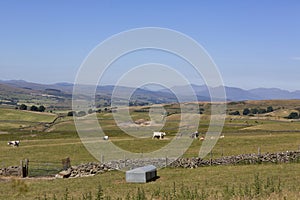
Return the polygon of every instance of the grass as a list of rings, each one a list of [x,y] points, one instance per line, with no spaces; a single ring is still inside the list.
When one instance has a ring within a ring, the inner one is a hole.
[[[0,179],[0,199],[37,199],[37,197],[51,199],[54,193],[59,200],[65,197],[67,187],[70,198],[78,199],[89,194],[97,194],[97,185],[102,185],[104,195],[110,196],[114,199],[119,198],[125,199],[128,194],[133,198],[143,194],[149,199],[177,199],[184,199],[188,193],[198,195],[199,199],[252,199],[296,199],[300,194],[299,188],[300,180],[300,166],[298,162],[291,164],[276,164],[204,167],[195,169],[172,169],[168,168],[159,170],[160,179],[146,184],[131,184],[125,183],[124,173],[117,171],[107,173],[91,177],[64,180],[58,179],[53,180],[45,179]],[[75,125],[71,118],[65,118],[44,132],[20,130],[20,126],[33,126],[43,122],[51,122],[57,115],[45,113],[38,113],[2,108],[0,112],[0,168],[19,164],[20,160],[27,158],[32,161],[39,161],[60,163],[64,157],[70,157],[72,166],[87,162],[96,161],[84,147],[77,135]],[[300,141],[300,122],[292,122],[280,120],[273,118],[238,116],[228,116],[223,130],[224,139],[219,139],[212,152],[214,158],[230,155],[235,155],[247,153],[257,153],[259,147],[261,152],[275,152],[299,149]],[[116,126],[111,113],[97,113],[99,123],[112,142],[122,148],[134,152],[147,152],[155,150],[169,143],[177,131],[180,114],[173,114],[169,116],[163,130],[167,132],[166,140],[153,140],[149,131],[149,138],[134,138],[123,133],[121,129]],[[261,103],[252,101],[239,104],[235,104],[228,106],[233,110],[241,110],[245,107],[265,107],[270,104],[275,108],[279,107],[288,110],[292,110],[299,105],[299,101],[287,101],[281,105],[282,101],[262,101]],[[184,157],[197,157],[202,141],[194,140],[189,149],[185,152]],[[208,127],[209,117],[206,113],[200,116],[199,132],[205,133]],[[135,112],[132,107],[132,119],[149,119],[148,112]],[[8,140],[17,140],[21,140],[20,148],[12,148],[6,144]],[[178,104],[165,106],[167,110],[174,113],[178,112]],[[273,187],[277,188],[275,192],[266,191]],[[203,107],[207,110],[210,106],[204,103]],[[85,123],[89,124],[89,117],[87,117]],[[279,192],[278,185],[282,188]],[[178,194],[174,196],[174,191]]]
[[[10,120],[17,121],[36,122],[50,122],[54,120],[56,116],[56,115],[49,113],[43,113],[27,111],[23,111],[11,109],[2,109],[4,108],[0,109],[0,120],[6,120],[6,121]]]
[[[16,180],[5,180],[0,182],[1,189],[6,192],[1,194],[1,199],[15,199],[17,198],[30,199],[47,196],[51,199],[54,193],[60,199],[66,195],[66,188],[68,188],[68,196],[78,200],[84,194],[90,193],[97,194],[97,185],[101,185],[104,195],[109,196],[114,199],[120,198],[124,199],[129,194],[132,196],[137,196],[138,190],[143,192],[147,199],[165,199],[162,197],[168,196],[170,200],[173,194],[176,198],[172,199],[191,199],[193,198],[179,198],[184,195],[188,197],[188,192],[197,192],[199,196],[206,194],[204,199],[216,199],[215,197],[222,199],[237,199],[244,195],[250,199],[256,198],[257,199],[297,199],[300,193],[300,189],[298,186],[300,183],[299,175],[300,171],[300,165],[296,163],[292,164],[264,165],[228,166],[205,167],[194,169],[166,168],[158,171],[159,178],[154,182],[150,182],[146,184],[134,184],[125,182],[125,176],[124,172],[116,171],[102,174],[91,177],[72,179],[39,180],[33,179],[26,179],[19,182]],[[247,195],[247,187],[252,191]]]
[[[7,146],[6,142],[2,141],[0,142],[1,150],[1,165],[3,166],[18,165],[20,160],[27,158],[34,161],[49,162],[61,162],[61,159],[68,157],[70,157],[73,165],[77,165],[83,163],[91,161],[96,161],[88,152],[80,141],[79,139],[44,139],[42,140],[25,140],[21,141],[21,144],[19,148],[14,148]]]

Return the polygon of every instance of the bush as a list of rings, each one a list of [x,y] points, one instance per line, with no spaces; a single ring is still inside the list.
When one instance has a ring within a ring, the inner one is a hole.
[[[79,111],[77,115],[77,116],[81,117],[86,115],[86,112],[84,111]]]
[[[30,110],[33,111],[38,111],[38,107],[34,105],[30,107]]]
[[[44,112],[46,108],[42,105],[40,107],[39,105],[38,111],[40,112]]]
[[[250,109],[249,108],[245,108],[243,111],[243,115],[247,115],[250,114]]]
[[[262,114],[267,113],[267,110],[265,109],[260,108],[258,111],[258,114]]]
[[[75,116],[76,114],[76,112],[74,111],[69,111],[67,114],[67,116]]]
[[[291,112],[287,118],[290,119],[299,119],[299,114],[296,112]]]
[[[268,112],[273,112],[274,110],[272,106],[268,106],[270,107],[267,107],[267,112],[270,113]]]
[[[235,112],[230,112],[229,115],[240,115],[240,112],[238,111],[233,111]]]
[[[21,110],[27,110],[27,105],[23,104],[21,104],[19,108]]]
[[[252,108],[250,112],[253,114],[258,114],[259,110],[257,108],[253,108],[253,110]]]

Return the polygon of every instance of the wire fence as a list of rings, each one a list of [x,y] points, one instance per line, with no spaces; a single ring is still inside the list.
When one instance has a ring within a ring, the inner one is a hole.
[[[70,167],[70,159],[68,158],[64,159],[63,158],[61,162],[38,161],[36,160],[30,160],[28,165],[28,176],[31,177],[39,177],[54,176],[60,172],[61,171]]]

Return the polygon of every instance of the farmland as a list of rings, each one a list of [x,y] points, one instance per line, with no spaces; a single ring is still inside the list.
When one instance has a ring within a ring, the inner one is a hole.
[[[145,184],[131,184],[125,183],[124,172],[113,171],[91,177],[72,179],[35,178],[20,179],[0,178],[0,199],[14,199],[18,198],[33,199],[39,197],[43,199],[45,195],[51,199],[54,193],[59,199],[65,195],[68,187],[69,197],[80,198],[89,192],[93,194],[97,193],[97,186],[101,185],[105,195],[114,198],[125,198],[128,194],[134,197],[140,189],[144,192],[147,198],[162,199],[166,196],[183,199],[182,190],[191,191],[196,191],[205,198],[212,199],[218,198],[226,199],[242,197],[246,187],[252,188],[252,193],[244,198],[296,199],[300,194],[299,186],[300,180],[300,167],[299,163],[283,164],[241,165],[202,167],[194,169],[168,168],[160,169],[158,173],[159,177],[156,181]],[[10,108],[0,108],[0,168],[19,164],[20,160],[27,158],[34,161],[55,162],[60,162],[62,158],[70,157],[72,165],[97,161],[85,148],[77,134],[72,117],[65,116],[49,127],[44,129],[38,128],[52,121],[63,112],[55,113],[41,113],[17,110]],[[300,102],[295,100],[275,101],[249,101],[228,103],[227,108],[228,112],[238,111],[242,113],[244,108],[266,108],[271,105],[274,109],[272,112],[252,115],[227,115],[222,134],[226,137],[219,139],[211,154],[214,159],[224,156],[253,153],[257,153],[259,149],[262,153],[298,150],[300,143],[300,122],[296,120],[285,119],[291,112],[298,111]],[[162,129],[168,134],[164,140],[152,140],[150,131],[148,138],[134,138],[124,133],[115,123],[111,112],[101,112],[96,114],[100,125],[113,143],[121,148],[134,152],[150,152],[158,149],[169,143],[175,136],[180,118],[180,111],[178,105],[173,104],[163,106],[168,113],[166,122]],[[209,103],[201,102],[202,114],[199,115],[200,121],[198,131],[203,134],[207,131],[210,117],[209,108]],[[148,107],[139,106],[130,108],[132,120],[150,120]],[[183,157],[197,157],[202,141],[194,140],[189,149],[184,153]],[[10,140],[21,140],[21,145],[17,148],[9,147],[6,143]],[[272,180],[274,191],[267,191],[267,180]],[[263,188],[258,194],[254,194],[255,186],[259,182]]]

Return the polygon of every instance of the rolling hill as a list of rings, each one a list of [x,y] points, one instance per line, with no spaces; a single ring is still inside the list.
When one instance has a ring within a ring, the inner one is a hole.
[[[71,103],[73,87],[73,84],[69,83],[43,84],[29,82],[21,80],[0,81],[0,104],[7,104],[16,105],[19,103],[24,101],[33,103],[40,102],[46,102],[47,105],[60,105],[62,107],[71,107]],[[142,104],[163,103],[168,103],[182,101],[186,102],[195,100],[190,93],[190,87],[194,90],[198,101],[210,101],[210,91],[219,92],[223,87],[208,87],[205,85],[197,85],[175,86],[169,89],[157,89],[155,90],[145,87],[135,89],[124,86],[118,86],[107,85],[103,86],[97,86],[96,93],[96,101],[104,100],[108,105],[114,89],[118,89],[123,94],[133,93],[130,100],[133,102],[138,102]],[[300,90],[291,92],[291,91],[284,90],[277,88],[258,88],[247,90],[235,87],[231,87],[225,86],[224,88],[226,92],[226,99],[230,101],[253,100],[284,99],[300,99]],[[94,87],[87,85],[83,85],[79,88],[84,92],[89,91],[93,91]]]

